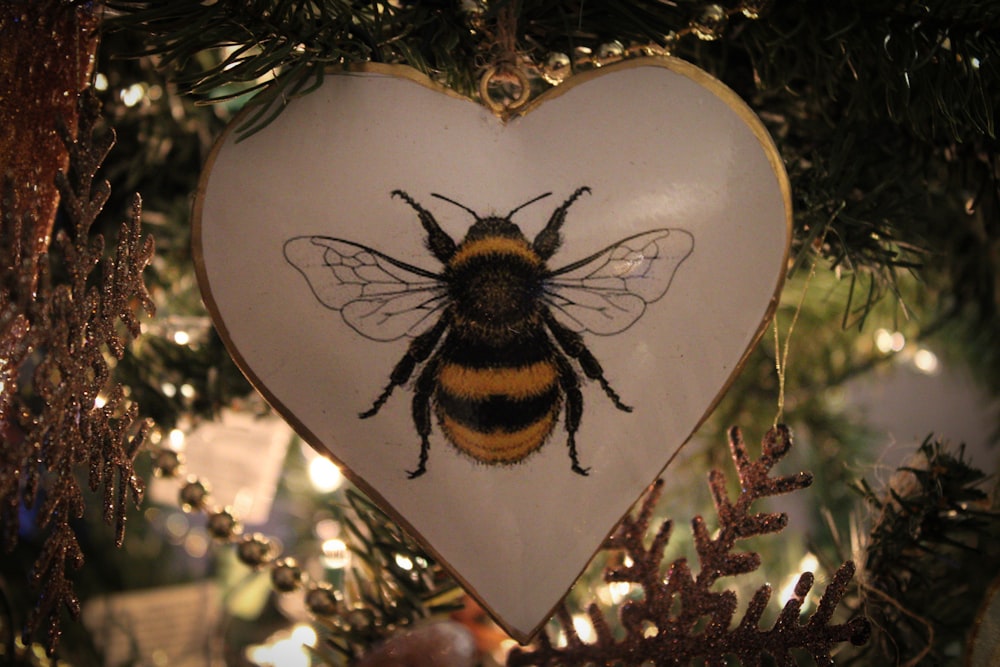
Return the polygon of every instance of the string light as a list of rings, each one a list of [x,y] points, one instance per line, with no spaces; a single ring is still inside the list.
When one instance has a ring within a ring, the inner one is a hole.
[[[182,430],[175,428],[170,431],[168,437],[168,441],[171,449],[179,451],[184,449],[186,438],[186,436]]]
[[[120,91],[120,98],[123,104],[127,107],[133,107],[141,101],[145,95],[145,89],[143,85],[144,84],[136,83]]]
[[[903,351],[906,343],[905,336],[900,332],[891,332],[883,328],[881,328],[875,331],[875,344],[877,348],[881,353],[886,354]]]
[[[282,631],[270,636],[266,643],[252,646],[246,649],[246,657],[253,663],[261,667],[309,667],[312,663],[310,648],[315,646],[318,640],[315,630],[307,624],[298,624],[289,630]]]
[[[612,604],[616,605],[623,601],[629,594],[631,592],[632,584],[628,582],[611,582],[608,586],[608,591]]]
[[[343,484],[343,476],[339,468],[332,462],[328,459],[317,454],[308,464],[308,474],[310,481],[315,489],[321,493],[330,493],[338,489]]]
[[[937,356],[931,351],[925,348],[921,348],[915,353],[912,361],[915,368],[926,375],[936,375],[940,369],[940,364]]]
[[[350,553],[345,542],[338,538],[333,538],[324,541],[322,545],[323,559],[324,566],[329,569],[344,569],[350,564]]]
[[[580,640],[587,642],[593,642],[596,638],[596,632],[592,624],[587,616],[582,614],[573,615],[573,626]]]
[[[815,554],[808,552],[800,559],[797,567],[793,572],[815,572],[819,565],[819,561]],[[786,601],[793,597],[799,577],[799,575],[794,573],[786,578],[779,595],[779,600]]]

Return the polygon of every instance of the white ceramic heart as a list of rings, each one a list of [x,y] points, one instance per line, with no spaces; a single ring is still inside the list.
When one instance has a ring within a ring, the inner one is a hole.
[[[788,182],[775,149],[761,123],[732,91],[691,65],[671,59],[641,59],[583,74],[532,102],[519,116],[502,123],[486,108],[438,88],[409,69],[382,66],[327,78],[321,89],[291,103],[271,126],[239,143],[232,131],[220,139],[206,168],[196,206],[195,255],[202,294],[231,353],[262,394],[316,448],[330,454],[353,480],[427,545],[512,636],[523,641],[540,627],[619,520],[716,404],[771,315],[787,262],[791,212]],[[572,472],[561,425],[541,449],[519,464],[501,466],[478,463],[448,445],[434,422],[426,474],[411,480],[405,472],[416,467],[421,445],[411,415],[412,386],[398,387],[376,416],[362,420],[412,339],[381,341],[359,334],[347,315],[324,304],[282,248],[293,237],[334,237],[362,245],[433,275],[442,268],[429,249],[415,209],[392,191],[403,190],[433,216],[448,235],[459,242],[477,216],[500,216],[544,193],[554,194],[509,215],[531,241],[561,204],[583,185],[591,188],[566,210],[562,245],[547,263],[551,270],[575,262],[636,234],[667,227],[694,240],[659,299],[649,298],[635,324],[610,335],[582,334],[612,386],[635,411],[617,410],[596,382],[582,378],[584,406],[576,447],[589,477]],[[433,197],[436,192],[469,209]]]

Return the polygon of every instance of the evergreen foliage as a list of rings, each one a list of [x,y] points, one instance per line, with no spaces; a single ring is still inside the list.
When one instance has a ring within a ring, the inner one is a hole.
[[[777,316],[784,328],[801,305],[802,315],[793,338],[785,416],[812,445],[807,467],[817,472],[817,502],[841,522],[849,509],[844,461],[863,461],[866,438],[830,398],[835,387],[890,360],[856,332],[890,321],[966,360],[995,395],[1000,390],[1000,197],[995,110],[1000,94],[1000,4],[979,0],[780,2],[749,0],[713,4],[700,0],[541,0],[353,2],[349,0],[110,0],[97,69],[106,78],[105,115],[118,131],[118,147],[101,169],[113,184],[104,223],[117,225],[135,190],[143,194],[143,221],[157,240],[157,255],[150,268],[150,291],[161,315],[113,367],[114,379],[161,429],[206,416],[253,394],[207,321],[190,268],[189,200],[211,143],[239,106],[255,106],[242,131],[257,131],[274,118],[288,101],[317,89],[327,73],[362,61],[405,63],[472,97],[485,67],[503,58],[503,17],[513,11],[517,55],[539,90],[548,86],[554,54],[564,54],[576,70],[599,66],[601,47],[618,41],[624,56],[664,52],[695,63],[728,84],[758,113],[771,131],[791,177],[795,211],[792,275]],[[860,574],[876,638],[857,660],[928,655],[943,662],[961,641],[982,591],[965,584],[971,562],[982,582],[995,575],[994,559],[976,559],[979,550],[996,551],[996,517],[975,488],[979,474],[931,439],[920,449],[927,462],[900,474],[909,482],[883,491],[862,486],[864,497],[879,513]],[[352,514],[340,518],[362,546],[355,550],[371,585],[364,593],[378,623],[329,623],[325,648],[331,661],[356,657],[376,638],[372,626],[392,627],[437,611],[436,586],[448,587],[432,560],[360,498],[352,497]],[[781,351],[767,335],[706,427],[704,439],[713,440],[732,422],[761,433],[771,417],[778,383],[773,369]],[[125,440],[112,520],[118,523],[134,451]],[[72,589],[62,576],[57,598],[34,621],[55,628],[60,600],[75,606]],[[397,552],[428,563],[415,582],[392,567]],[[140,84],[148,95],[137,105],[125,104],[118,92]],[[192,343],[180,344],[169,336],[175,325],[201,333]],[[73,553],[74,537],[66,532],[61,544]]]
[[[796,268],[820,255],[825,268],[850,278],[853,293],[844,313],[844,324],[861,325],[875,303],[888,294],[898,295],[899,273],[918,270],[941,308],[924,316],[924,327],[964,332],[964,352],[991,363],[983,375],[1000,391],[1000,357],[981,354],[999,332],[997,249],[1000,242],[994,105],[1000,94],[1000,7],[979,1],[904,3],[849,0],[821,3],[721,3],[640,0],[593,2],[543,1],[351,3],[330,0],[306,3],[269,0],[203,3],[196,0],[115,0],[109,27],[133,31],[181,90],[203,100],[249,95],[256,108],[243,130],[259,129],[291,99],[320,85],[326,68],[366,61],[406,63],[471,96],[483,68],[495,59],[502,15],[513,8],[516,14],[516,46],[524,67],[541,72],[553,53],[569,54],[575,68],[591,67],[600,45],[618,41],[627,53],[668,52],[702,66],[738,92],[769,125],[790,172],[795,200]]]
[[[979,610],[984,584],[996,576],[996,561],[1000,553],[1000,513],[983,488],[987,476],[965,461],[964,447],[949,447],[947,443],[929,436],[914,454],[911,461],[897,470],[884,489],[874,489],[863,479],[856,487],[873,511],[873,521],[866,549],[866,580],[860,588],[867,612],[878,629],[875,641],[856,657],[856,664],[945,664],[949,657],[960,653]]]

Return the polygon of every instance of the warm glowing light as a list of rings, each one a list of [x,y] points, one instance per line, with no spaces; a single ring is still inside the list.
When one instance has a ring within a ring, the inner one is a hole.
[[[180,345],[187,345],[190,341],[190,335],[187,331],[179,330],[173,334],[173,338],[174,342]]]
[[[340,534],[340,528],[341,524],[335,520],[331,519],[323,519],[316,522],[313,529],[317,537],[318,537],[322,540],[326,540],[338,537]]]
[[[107,403],[107,397],[102,394],[98,394],[95,400],[95,407],[99,409],[104,407]]]
[[[813,553],[809,552],[804,555],[800,561],[795,571],[799,573],[810,572],[815,572],[819,565],[819,561]],[[799,574],[791,574],[785,581],[778,598],[783,602],[791,599],[794,595],[796,585],[799,579]]]
[[[940,365],[937,356],[931,351],[925,348],[921,348],[914,354],[913,361],[914,366],[921,372],[928,375],[933,375],[938,372]]]
[[[596,633],[592,624],[587,616],[581,614],[573,616],[573,626],[578,636],[583,642],[592,643],[596,638]]]
[[[308,463],[308,473],[310,481],[316,490],[322,493],[329,493],[339,488],[343,481],[343,476],[339,468],[332,462],[328,459],[322,456],[317,456]]]
[[[631,591],[631,584],[628,582],[619,581],[617,582],[612,582],[608,585],[611,601],[614,604],[618,604],[624,600],[628,596]]]
[[[875,332],[875,345],[881,353],[886,354],[893,352],[900,352],[905,346],[906,341],[902,333],[898,332],[891,332],[885,329],[881,328]]]
[[[183,397],[188,398],[193,398],[196,392],[192,384],[184,383],[180,388],[180,392]]]
[[[298,624],[290,632],[284,631],[271,636],[267,643],[246,648],[246,656],[252,663],[261,667],[309,667],[312,663],[310,652],[307,647],[315,646],[318,638],[314,630],[306,624]]]
[[[165,519],[164,526],[167,533],[175,542],[179,543],[188,533],[190,526],[187,516],[181,512],[173,512]]]
[[[293,629],[291,638],[304,646],[315,646],[318,639],[315,629],[311,625],[305,624],[299,624]]]
[[[144,86],[138,82],[121,91],[120,96],[123,104],[128,107],[134,106],[140,102],[145,94]]]
[[[183,547],[188,555],[194,558],[201,558],[205,556],[208,551],[210,544],[206,535],[200,532],[191,532],[184,538]]]
[[[875,344],[877,348],[881,353],[886,354],[891,351],[891,334],[888,330],[880,328],[875,333]]]
[[[325,540],[322,545],[323,559],[325,566],[330,569],[343,569],[348,566],[350,559],[350,554],[344,541],[336,538]]]
[[[494,661],[498,664],[506,664],[508,655],[514,648],[519,646],[518,642],[512,639],[508,638],[500,641],[496,649],[491,652],[491,655]]]
[[[799,572],[806,572],[804,571],[814,572],[819,566],[819,561],[815,554],[809,552],[804,555],[798,566]]]
[[[413,570],[413,561],[407,556],[403,554],[396,554],[395,558],[395,562],[398,567],[403,570]]]
[[[168,437],[170,448],[179,451],[184,448],[186,437],[183,431],[175,428],[170,431]]]
[[[108,80],[106,76],[102,73],[98,73],[95,78],[94,84],[94,88],[99,91],[103,91],[107,90],[108,86]]]

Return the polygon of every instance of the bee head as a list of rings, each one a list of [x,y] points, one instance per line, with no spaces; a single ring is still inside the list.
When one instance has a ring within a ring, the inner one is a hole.
[[[508,219],[498,216],[488,216],[488,217],[477,219],[475,223],[469,228],[465,238],[469,240],[491,236],[495,237],[518,238],[523,238],[523,234],[519,227]]]
[[[432,196],[452,204],[470,213],[476,220],[467,233],[466,239],[470,240],[490,236],[498,236],[514,238],[524,238],[523,233],[517,225],[511,221],[512,216],[518,211],[527,206],[551,195],[551,191],[536,197],[514,208],[505,216],[493,215],[482,217],[472,209],[460,203],[439,194],[434,193]]]

